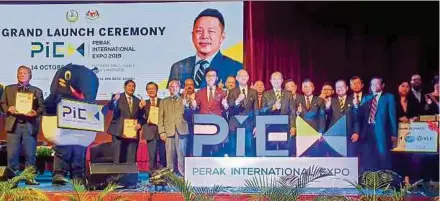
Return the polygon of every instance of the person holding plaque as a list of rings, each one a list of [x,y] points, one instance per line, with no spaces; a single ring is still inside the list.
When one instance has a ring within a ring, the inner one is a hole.
[[[114,164],[125,163],[136,163],[136,157],[139,140],[138,132],[143,122],[143,111],[139,107],[140,99],[133,95],[136,85],[133,80],[127,80],[124,84],[124,93],[118,93],[113,95],[111,100],[108,104],[109,110],[113,110],[113,117],[109,126],[108,133],[114,136],[112,138],[113,160]]]
[[[165,98],[160,102],[159,107],[159,122],[158,127],[161,139],[166,141],[166,149],[167,167],[173,171],[175,170],[174,165],[175,156],[177,155],[177,174],[184,175],[184,161],[189,131],[187,122],[184,115],[186,109],[184,105],[184,100],[179,96],[180,86],[180,82],[177,80],[171,80],[168,87],[171,96]]]
[[[30,85],[29,83],[32,78],[32,72],[30,68],[26,66],[20,66],[17,71],[18,84],[7,85],[1,98],[1,107],[6,116],[5,126],[7,134],[7,153],[8,167],[17,174],[19,170],[19,161],[20,151],[22,146],[25,153],[25,166],[35,166],[36,158],[36,154],[37,136],[39,132],[41,116],[44,109],[43,91],[37,87]],[[27,180],[26,185],[39,185],[39,182],[32,180]]]
[[[145,124],[143,124],[143,134],[144,138],[147,142],[148,151],[149,159],[149,170],[152,171],[158,169],[157,164],[157,153],[159,156],[162,167],[166,167],[165,148],[165,142],[159,139],[158,126],[159,110],[159,106],[161,99],[157,98],[158,85],[153,82],[149,82],[146,86],[147,94],[150,100],[141,100],[139,104],[140,109],[142,110],[145,115],[144,117],[146,120]],[[160,142],[163,146],[157,146]],[[163,150],[160,149],[163,148]]]

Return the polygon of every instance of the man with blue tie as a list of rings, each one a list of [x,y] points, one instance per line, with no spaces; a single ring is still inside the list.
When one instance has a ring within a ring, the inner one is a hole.
[[[368,171],[387,170],[391,169],[391,156],[390,151],[394,142],[397,140],[397,130],[396,113],[395,100],[392,94],[383,92],[384,84],[382,78],[376,77],[371,79],[370,88],[372,93],[368,95],[363,99],[359,108],[359,122],[361,131],[360,140],[363,147],[360,156],[362,167],[360,168],[361,172]]]
[[[205,74],[205,70],[209,67],[215,69],[218,73],[218,81],[225,82],[228,76],[235,76],[238,71],[243,68],[242,64],[222,54],[220,50],[220,47],[225,38],[225,23],[222,14],[217,10],[208,8],[201,12],[196,18],[193,25],[192,38],[193,44],[197,51],[195,56],[191,56],[173,64],[171,68],[168,83],[172,80],[180,80],[180,83],[184,83],[186,79],[191,78],[194,80],[195,88],[201,88],[206,87]]]

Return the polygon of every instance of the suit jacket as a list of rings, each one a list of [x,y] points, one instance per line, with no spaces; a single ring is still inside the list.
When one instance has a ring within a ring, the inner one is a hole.
[[[296,127],[296,118],[298,115],[305,120],[306,122],[316,130],[322,134],[325,130],[325,104],[323,99],[317,96],[313,96],[312,100],[311,101],[311,106],[309,110],[306,109],[306,99],[304,95],[299,95],[297,94],[295,103],[293,104],[295,109],[296,112],[297,108],[301,105],[302,110],[301,113],[297,114],[295,111],[294,116],[294,127]]]
[[[289,115],[289,125],[290,127],[294,126],[293,118],[294,112],[295,111],[292,104],[292,96],[291,92],[287,91],[288,90],[281,89],[281,106],[280,110],[274,110],[272,109],[273,105],[277,102],[275,91],[273,89],[269,90],[268,90],[263,93],[263,105],[261,109],[259,110],[257,115],[261,114],[266,115]]]
[[[426,101],[425,95],[427,94],[422,91],[421,92],[421,100],[419,101],[416,97],[411,89],[408,95],[408,100],[412,98],[411,103],[413,106],[410,107],[415,107],[417,115],[425,115],[426,113],[425,109]],[[409,105],[409,102],[408,103]]]
[[[258,99],[256,90],[252,89],[248,87],[247,92],[248,90],[247,95],[243,101],[238,105],[235,104],[235,101],[239,96],[242,92],[241,92],[239,87],[234,87],[236,88],[231,89],[228,96],[229,114],[230,117],[229,122],[229,129],[231,130],[235,130],[240,125],[236,119],[232,116],[239,115],[244,115],[249,117],[246,120],[244,125],[249,129],[255,127],[255,115],[258,105]]]
[[[123,136],[123,129],[124,119],[137,119],[139,124],[143,125],[144,121],[143,116],[143,112],[139,107],[139,105],[140,99],[134,96],[132,96],[132,113],[130,113],[128,101],[126,96],[125,93],[120,93],[120,98],[116,101],[111,100],[108,104],[108,108],[113,111],[113,117],[111,121],[108,129],[108,133],[115,136]],[[114,94],[111,98],[113,99]]]
[[[397,95],[395,96],[396,100],[396,117],[398,122],[400,117],[407,117],[408,119],[419,116],[418,115],[420,110],[418,103],[419,104],[418,100],[414,97],[408,96],[407,99],[407,108],[406,113],[404,110],[402,105],[400,101],[400,95]]]
[[[151,104],[151,100],[146,100],[146,104],[142,110],[143,110],[144,115],[143,120],[144,118],[145,122],[142,127],[143,129],[143,133],[144,139],[149,140],[158,139],[158,126],[153,124],[150,124],[147,122],[148,120],[150,109]],[[162,99],[158,98],[157,99],[156,107],[159,107],[161,100]]]
[[[359,133],[359,126],[357,122],[356,116],[358,111],[358,109],[354,107],[353,103],[353,99],[349,99],[349,96],[346,96],[344,106],[342,111],[340,105],[339,101],[339,97],[332,97],[331,101],[331,105],[329,109],[326,109],[328,117],[330,118],[330,124],[328,128],[325,130],[327,130],[336,123],[339,119],[345,115],[346,115],[347,129],[347,137],[350,138],[353,133]]]
[[[34,94],[33,106],[33,110],[37,111],[37,117],[27,117],[23,115],[13,115],[7,112],[10,106],[15,106],[16,99],[16,95],[18,91],[18,84],[13,84],[5,87],[4,91],[1,98],[0,104],[3,111],[6,115],[5,127],[7,132],[13,132],[16,122],[17,118],[20,119],[26,120],[33,125],[32,132],[33,136],[34,135],[38,134],[40,126],[41,116],[44,110],[44,103],[43,94],[42,90],[37,87],[29,85],[28,93],[29,92]]]
[[[208,101],[208,97],[207,95],[208,91],[206,87],[199,90],[196,95],[196,100],[198,107],[199,113],[202,114],[215,114],[219,116],[223,116],[222,114],[225,109],[223,107],[221,101],[225,98],[226,94],[226,92],[221,89],[222,88],[216,87],[216,89],[215,94],[213,99]]]
[[[228,76],[235,76],[238,71],[243,68],[242,64],[224,55],[219,51],[214,57],[210,63],[210,67],[218,71],[218,75],[219,81],[225,82]],[[196,56],[192,56],[174,63],[171,67],[168,84],[170,80],[179,80],[183,84],[188,77],[194,79],[195,64]],[[206,87],[206,80],[202,79],[200,86],[194,86],[197,88],[201,88]]]
[[[377,108],[375,116],[374,132],[374,136],[368,133],[367,134],[368,122],[370,111],[371,105],[374,97],[373,94],[368,94],[363,101],[363,103],[360,108],[360,111],[358,116],[361,129],[360,138],[363,141],[371,141],[376,143],[377,147],[381,153],[388,151],[392,148],[391,136],[397,136],[396,106],[395,99],[393,95],[389,93],[382,92],[377,104]]]
[[[176,95],[177,99],[175,101],[171,96],[161,100],[159,106],[159,124],[158,126],[159,134],[165,133],[167,137],[171,137],[175,135],[177,131],[181,135],[188,135],[189,133],[188,124],[184,116],[185,110],[181,97],[177,96]]]

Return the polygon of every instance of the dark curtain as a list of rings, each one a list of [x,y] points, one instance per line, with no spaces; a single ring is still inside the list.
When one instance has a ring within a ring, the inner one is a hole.
[[[271,88],[269,82],[270,74],[275,71],[281,71],[285,79],[292,79],[299,84],[306,77],[315,82],[315,93],[319,93],[321,85],[326,81],[333,82],[339,79],[347,80],[354,75],[359,75],[364,79],[364,83],[374,76],[382,76],[385,80],[386,88],[394,92],[398,83],[402,80],[408,80],[413,73],[420,73],[424,79],[425,83],[429,83],[434,75],[438,74],[439,43],[438,39],[439,33],[438,7],[440,2],[245,2],[245,65],[250,75],[251,82],[258,80],[263,80],[267,89]],[[365,84],[365,90],[369,85]]]

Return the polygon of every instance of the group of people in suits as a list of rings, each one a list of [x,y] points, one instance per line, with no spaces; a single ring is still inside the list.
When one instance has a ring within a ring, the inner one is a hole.
[[[191,155],[191,147],[193,128],[193,114],[213,114],[224,117],[229,122],[229,135],[226,141],[217,145],[204,145],[202,156],[220,157],[225,156],[235,156],[236,140],[236,127],[245,127],[245,156],[255,156],[255,137],[256,131],[255,119],[257,115],[289,115],[289,125],[271,125],[267,127],[267,132],[285,130],[289,131],[290,135],[287,142],[268,142],[267,147],[271,149],[288,149],[290,156],[296,156],[296,118],[300,117],[318,132],[323,133],[338,121],[341,117],[346,116],[347,120],[347,156],[360,158],[361,172],[386,169],[392,169],[391,150],[397,138],[398,118],[396,98],[393,94],[384,92],[384,82],[382,78],[375,77],[370,80],[370,93],[364,94],[363,90],[364,85],[361,78],[357,76],[352,77],[348,85],[344,79],[336,81],[334,87],[330,84],[325,84],[319,96],[314,95],[315,90],[314,83],[308,79],[303,80],[301,84],[302,94],[297,93],[297,84],[292,80],[283,80],[282,72],[275,72],[270,75],[271,90],[265,90],[263,81],[257,81],[252,87],[248,84],[249,76],[246,70],[239,70],[235,77],[229,76],[226,82],[226,90],[223,89],[224,85],[218,82],[217,70],[208,67],[204,73],[206,86],[195,92],[195,82],[192,78],[188,78],[184,81],[183,92],[179,93],[181,88],[180,80],[170,80],[168,87],[171,96],[156,102],[159,108],[158,124],[152,129],[150,124],[145,124],[145,120],[139,119],[140,124],[136,128],[143,128],[154,136],[147,139],[148,143],[156,144],[159,140],[166,144],[162,154],[166,156],[166,167],[173,169],[179,174],[184,175],[184,157]],[[301,156],[342,156],[332,150],[324,140],[320,140],[315,147]],[[150,168],[155,169],[159,167],[156,163],[159,150],[154,145],[149,149],[150,163]],[[139,103],[139,114],[136,118],[148,118],[148,104],[138,100],[135,104]],[[147,87],[147,95],[157,98],[157,86],[149,83]],[[249,117],[241,125],[233,116],[244,115]],[[436,103],[438,115],[438,102],[431,101],[426,108],[431,108]],[[154,93],[148,93],[148,86],[154,86]],[[121,146],[115,142],[115,146]],[[352,93],[348,94],[350,88]]]
[[[204,146],[203,156],[220,157],[227,155],[235,156],[237,127],[245,127],[245,156],[255,156],[255,137],[256,131],[255,118],[259,115],[289,115],[289,124],[279,127],[272,125],[268,126],[267,130],[279,131],[285,129],[290,135],[287,142],[268,142],[268,149],[289,149],[289,156],[295,156],[296,117],[300,117],[318,132],[323,133],[343,116],[347,116],[347,134],[348,156],[359,157],[361,171],[388,169],[393,169],[390,151],[397,136],[397,126],[399,122],[412,122],[417,120],[419,115],[439,113],[439,91],[438,75],[433,82],[433,93],[424,93],[421,89],[421,75],[413,75],[410,82],[404,81],[398,86],[398,96],[383,91],[385,85],[382,78],[376,77],[370,80],[370,93],[363,94],[363,83],[360,77],[355,76],[351,78],[348,85],[344,80],[336,81],[334,90],[332,84],[325,84],[319,96],[314,95],[314,83],[308,79],[303,80],[301,84],[302,94],[297,93],[297,84],[292,80],[284,80],[281,72],[273,72],[270,77],[271,89],[265,90],[264,82],[258,81],[253,85],[249,86],[249,75],[246,70],[239,70],[235,77],[229,76],[226,80],[226,86],[219,82],[216,69],[208,68],[203,72],[206,86],[197,91],[193,78],[187,78],[182,86],[179,80],[171,80],[168,85],[169,96],[162,99],[157,96],[158,85],[152,81],[146,84],[147,101],[134,96],[136,84],[133,80],[127,80],[124,84],[124,92],[113,95],[108,104],[109,109],[114,111],[108,131],[112,136],[113,163],[135,163],[140,135],[147,141],[151,170],[167,167],[184,176],[184,158],[191,155],[191,147],[194,130],[193,114],[213,114],[225,118],[229,124],[229,134],[226,141],[217,145]],[[18,173],[19,169],[19,154],[23,147],[26,166],[35,166],[37,137],[43,108],[43,91],[37,87],[30,85],[32,70],[25,66],[20,66],[17,71],[18,83],[6,86],[1,97],[1,109],[6,115],[5,127],[7,134],[8,167]],[[17,92],[27,92],[33,94],[32,110],[24,115],[15,110],[15,99]],[[302,156],[339,156],[327,148],[326,142],[320,140],[315,148]],[[438,154],[420,160],[421,172],[435,172],[438,168]],[[135,137],[127,137],[124,133],[124,124],[126,119],[135,119],[134,130],[138,131]],[[241,125],[233,116],[244,115],[249,117]],[[32,185],[39,184],[36,180],[27,180],[27,184]],[[435,175],[423,175],[427,179],[436,179]],[[408,156],[399,161],[409,161]],[[348,95],[350,85],[352,93]]]

